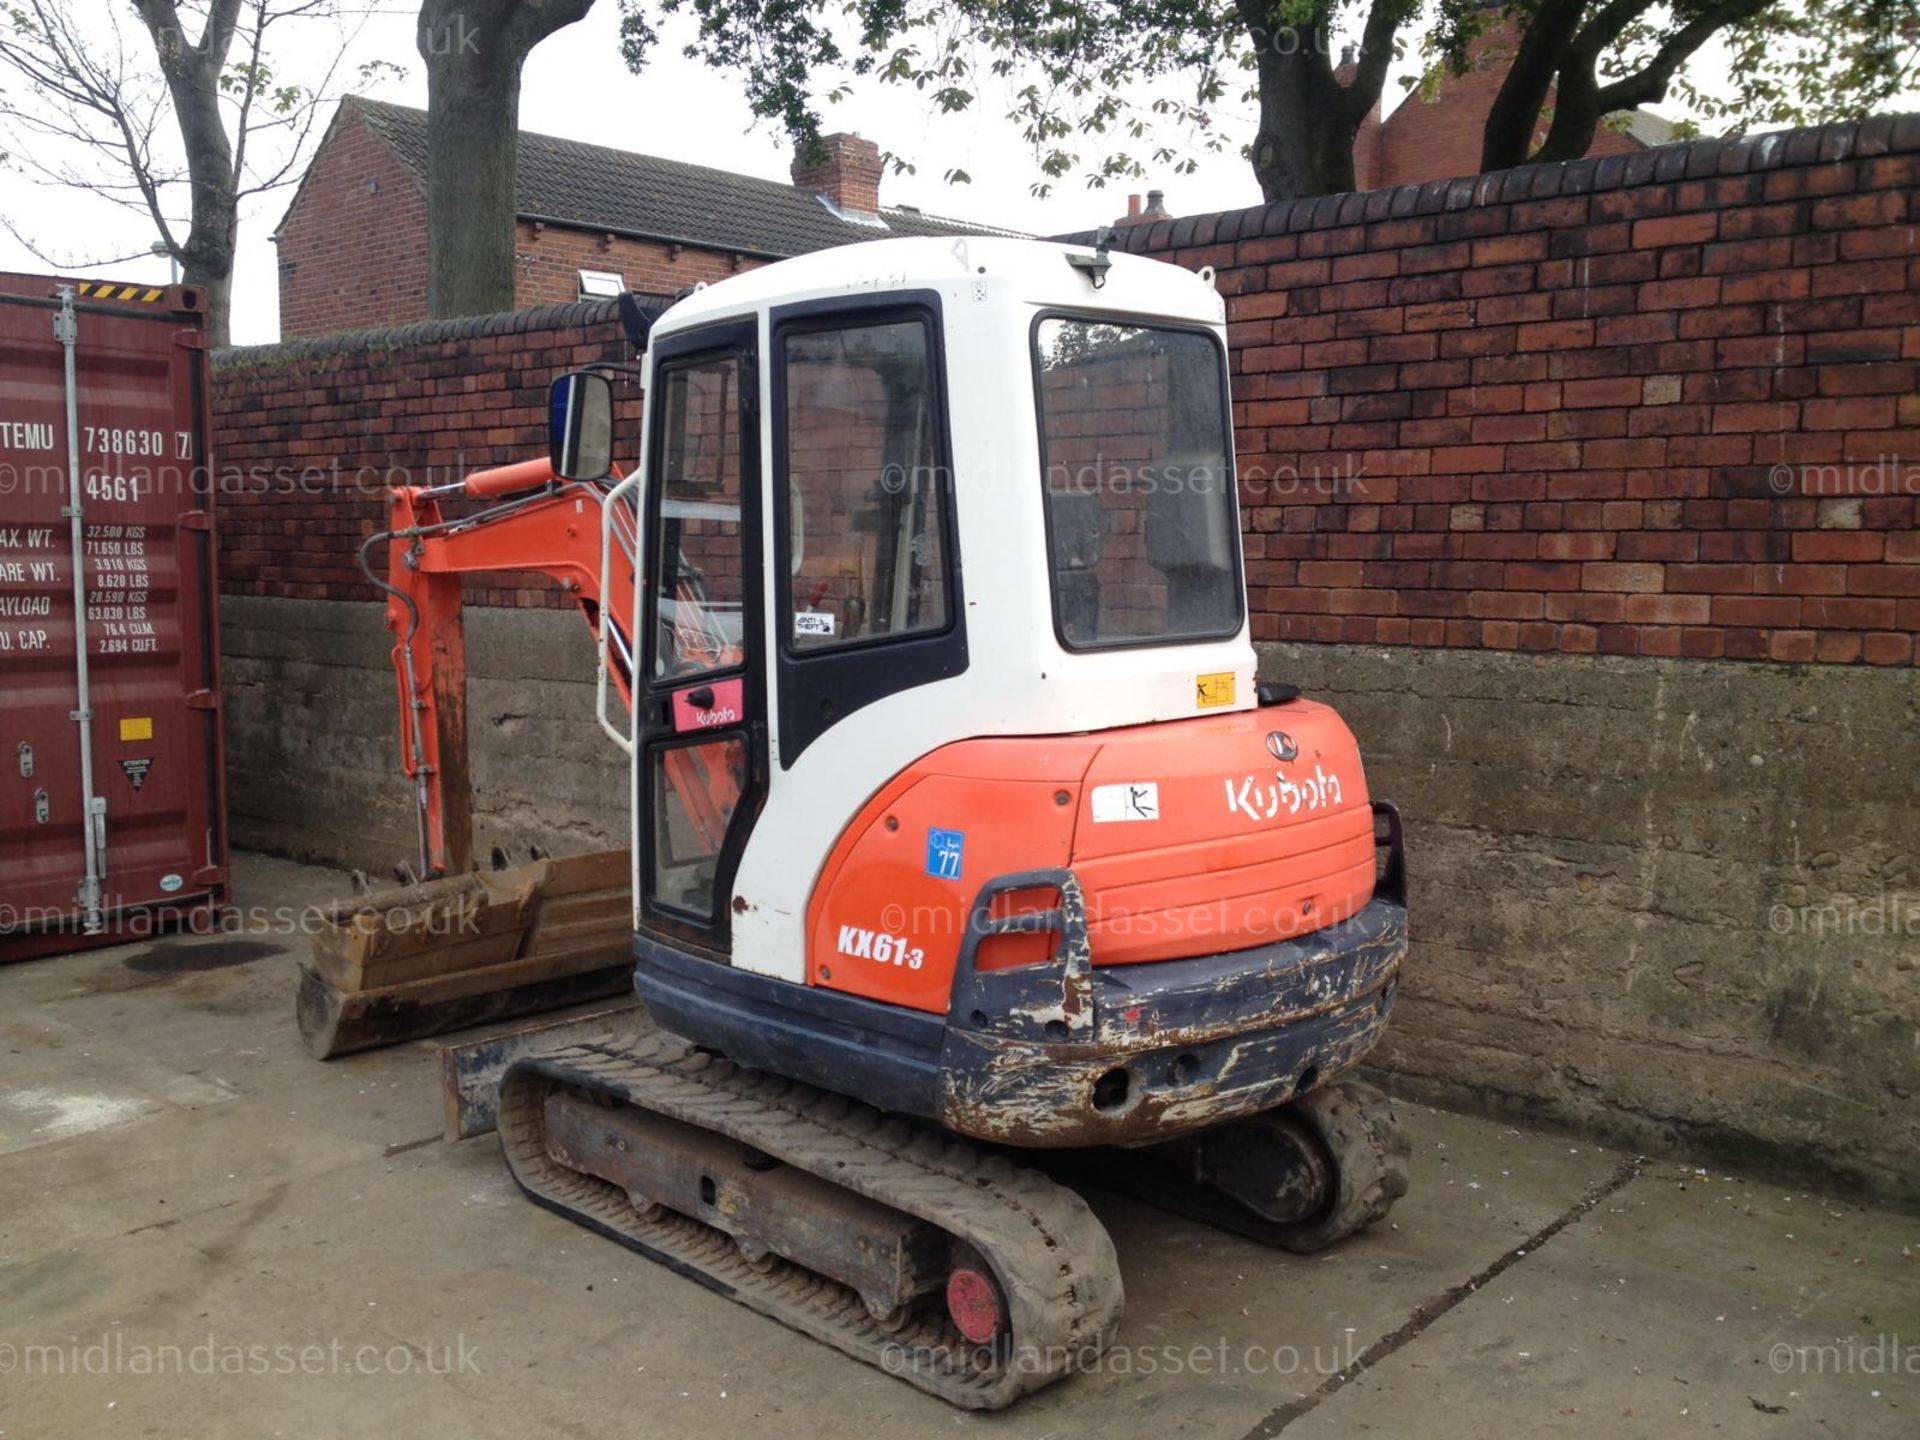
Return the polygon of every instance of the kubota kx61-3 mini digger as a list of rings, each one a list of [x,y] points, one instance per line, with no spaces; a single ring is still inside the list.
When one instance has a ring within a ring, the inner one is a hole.
[[[390,583],[430,860],[440,859],[432,743],[416,719],[434,685],[436,609],[463,569],[541,568],[567,584],[601,641],[603,703],[617,689],[631,723],[611,726],[632,757],[635,982],[651,1020],[634,1042],[523,1058],[502,1083],[498,1123],[512,1171],[534,1199],[958,1405],[994,1408],[1056,1378],[1112,1336],[1122,1287],[1110,1239],[1075,1191],[1023,1164],[1018,1151],[1073,1150],[1108,1182],[1296,1251],[1316,1250],[1377,1220],[1405,1189],[1405,1147],[1378,1093],[1342,1077],[1382,1034],[1407,942],[1400,821],[1369,795],[1353,736],[1333,709],[1256,679],[1242,568],[1223,305],[1207,274],[1100,250],[994,239],[905,240],[836,248],[698,289],[652,323],[644,357],[645,423],[632,478],[618,478],[613,380],[597,368],[555,382],[553,455],[436,490],[396,491]],[[438,507],[448,494],[487,499],[490,508],[448,521]]]

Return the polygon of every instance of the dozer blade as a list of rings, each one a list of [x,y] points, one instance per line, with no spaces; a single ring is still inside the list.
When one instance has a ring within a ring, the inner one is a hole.
[[[301,962],[296,1014],[304,1046],[316,1058],[322,1059],[627,992],[631,969],[631,890],[629,851],[617,850],[536,863],[493,874],[450,877],[343,901],[308,913],[314,939],[310,955]]]
[[[1108,1235],[1079,1195],[1001,1155],[811,1087],[742,1068],[650,1027],[624,1046],[579,1045],[517,1061],[502,1080],[497,1127],[514,1176],[535,1200],[761,1312],[960,1407],[993,1410],[1058,1379],[1109,1345],[1123,1301],[1117,1259]]]

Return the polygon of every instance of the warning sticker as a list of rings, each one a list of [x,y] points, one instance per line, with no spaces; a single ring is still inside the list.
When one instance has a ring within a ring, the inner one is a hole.
[[[153,757],[123,758],[119,763],[135,791],[142,789],[153,763]]]
[[[1091,818],[1096,823],[1157,820],[1161,815],[1157,782],[1128,782],[1098,786],[1093,789],[1091,797]]]
[[[120,741],[125,742],[151,741],[154,736],[153,721],[151,717],[129,717],[120,719],[118,730]]]
[[[1236,690],[1235,675],[1232,671],[1196,676],[1196,707],[1202,709],[1234,705]]]

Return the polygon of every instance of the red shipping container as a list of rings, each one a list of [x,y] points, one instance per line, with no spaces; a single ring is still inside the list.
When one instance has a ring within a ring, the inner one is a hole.
[[[145,286],[0,274],[0,962],[129,940],[165,929],[214,926],[227,901],[228,866],[220,692],[208,356],[201,296],[192,286]]]

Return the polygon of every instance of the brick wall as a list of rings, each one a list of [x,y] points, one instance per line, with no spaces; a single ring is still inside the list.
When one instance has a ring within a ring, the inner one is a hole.
[[[1920,115],[1709,143],[1157,223],[1121,232],[1120,248],[1216,270],[1229,307],[1247,562],[1257,638],[1701,658],[1911,665],[1920,617],[1920,538],[1914,531],[1920,450]]]
[[[391,149],[349,105],[317,152],[277,234],[281,334],[303,336],[398,325],[423,318],[427,312],[426,207],[419,186]]]
[[[631,358],[611,300],[222,352],[214,371],[215,439],[222,507],[222,583],[227,594],[320,600],[376,599],[356,565],[360,540],[382,527],[389,484],[441,484],[487,466],[523,460],[546,453],[548,386],[555,375],[589,362]],[[560,607],[567,603],[556,588],[535,577],[502,577],[468,587],[474,603]],[[632,453],[640,419],[638,398],[626,401],[619,420],[622,453]]]

